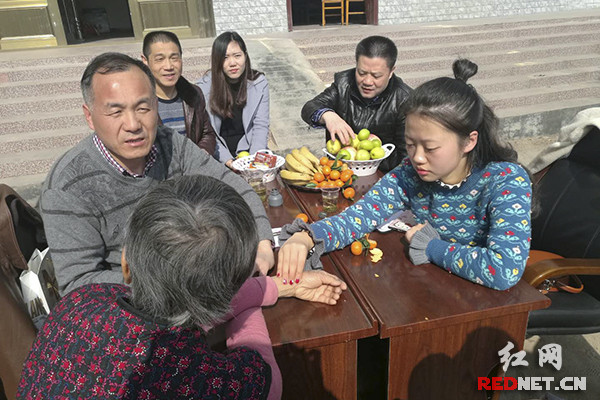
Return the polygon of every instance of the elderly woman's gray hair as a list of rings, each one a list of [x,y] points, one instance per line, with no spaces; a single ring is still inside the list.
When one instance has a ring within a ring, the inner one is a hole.
[[[258,237],[253,214],[243,199],[234,189],[218,180],[207,176],[187,176],[164,182],[145,195],[137,205],[128,223],[125,241],[125,258],[131,271],[132,289],[131,302],[135,307],[151,316],[168,321],[172,325],[182,326],[201,325],[207,326],[215,323],[228,311],[230,302],[245,280],[252,274],[258,243]]]

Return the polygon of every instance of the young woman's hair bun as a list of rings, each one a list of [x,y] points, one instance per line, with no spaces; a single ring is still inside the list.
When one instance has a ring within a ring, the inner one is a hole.
[[[474,63],[467,59],[458,59],[454,61],[452,66],[453,72],[456,79],[466,83],[468,79],[475,75],[478,70],[478,66]]]

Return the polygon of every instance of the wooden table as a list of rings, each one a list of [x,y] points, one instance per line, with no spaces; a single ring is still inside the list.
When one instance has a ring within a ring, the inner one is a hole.
[[[280,299],[276,305],[263,310],[279,367],[283,376],[283,399],[357,399],[357,339],[377,335],[377,320],[355,294],[352,289],[347,289],[335,306],[307,302],[296,299]],[[300,210],[288,191],[278,180],[268,184],[268,191],[274,187],[279,188],[284,198],[284,205],[280,207],[265,207],[272,226],[279,227],[286,223],[290,223]],[[330,258],[325,255],[322,259],[324,270],[338,276],[342,276]]]
[[[380,324],[379,335],[381,339],[389,340],[388,399],[485,399],[485,394],[477,391],[477,376],[487,376],[499,362],[498,351],[510,341],[515,344],[514,352],[523,346],[529,311],[547,307],[551,301],[523,281],[505,292],[489,289],[453,275],[432,264],[416,266],[408,260],[404,234],[396,232],[382,234],[375,231],[370,238],[377,240],[385,255],[379,263],[372,264],[369,257],[353,256],[347,248],[330,253],[345,280],[370,307]],[[320,194],[295,190],[291,192],[311,219],[316,220],[322,208]],[[375,176],[360,178],[357,184],[357,199],[379,178]],[[349,201],[340,198],[340,210],[349,205]]]

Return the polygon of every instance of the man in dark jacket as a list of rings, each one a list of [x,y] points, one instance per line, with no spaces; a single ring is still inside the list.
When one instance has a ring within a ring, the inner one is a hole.
[[[201,90],[181,76],[182,70],[182,50],[178,38],[174,33],[166,31],[155,31],[146,35],[144,39],[142,60],[150,69],[156,81],[156,92],[159,102],[159,117],[161,123],[188,137],[201,148],[207,151],[210,155],[214,154],[216,143],[216,137],[207,112],[205,99]]]
[[[393,143],[396,147],[395,151],[382,162],[379,169],[386,172],[397,166],[405,154],[404,131],[405,119],[403,107],[412,89],[394,74],[397,52],[395,44],[388,38],[380,36],[369,36],[358,43],[355,54],[356,68],[340,72],[335,74],[333,83],[320,94],[305,104],[301,114],[304,121],[313,126],[325,126],[327,130],[326,140],[338,138],[343,144],[348,144],[358,131],[364,128],[368,129],[385,143]]]

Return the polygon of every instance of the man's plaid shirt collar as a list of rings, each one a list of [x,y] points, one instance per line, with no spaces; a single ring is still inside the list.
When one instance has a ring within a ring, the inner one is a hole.
[[[158,152],[157,146],[153,144],[151,149],[147,157],[146,164],[143,172],[140,176],[140,174],[133,173],[122,166],[116,161],[96,134],[93,134],[93,140],[95,145],[107,162],[123,175],[127,176],[131,176],[135,178],[141,178],[145,176],[149,170],[154,164],[156,160]]]

